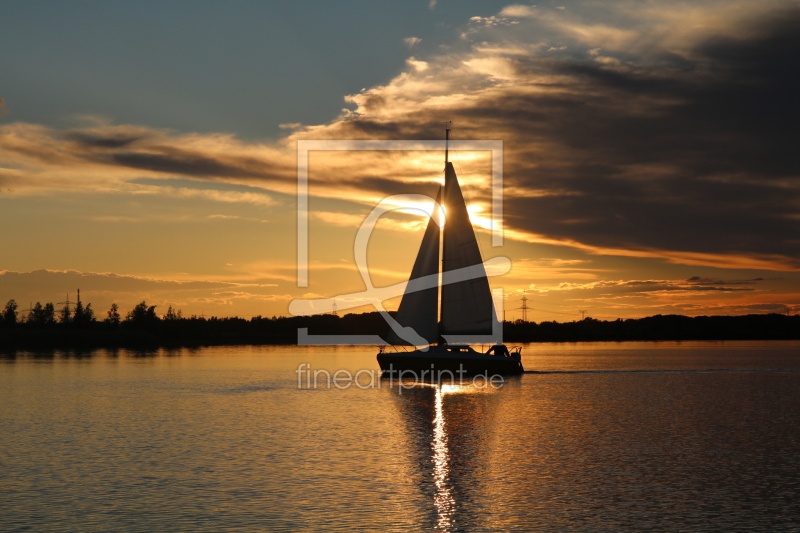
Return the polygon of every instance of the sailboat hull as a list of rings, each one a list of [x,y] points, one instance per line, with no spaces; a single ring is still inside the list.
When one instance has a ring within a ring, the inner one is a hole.
[[[405,377],[411,378],[415,377],[421,380],[435,379],[444,372],[443,377],[450,378],[450,372],[456,380],[461,376],[473,376],[481,374],[504,376],[522,374],[524,370],[519,353],[506,356],[479,352],[467,347],[430,346],[427,351],[418,350],[406,352],[391,352],[385,351],[378,354],[377,359],[381,369],[387,374],[392,374],[396,377],[402,377],[398,372],[406,373]]]

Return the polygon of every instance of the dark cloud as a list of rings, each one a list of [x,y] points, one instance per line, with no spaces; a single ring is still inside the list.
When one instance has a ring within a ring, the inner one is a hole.
[[[185,155],[181,157],[153,153],[131,152],[119,152],[112,155],[111,159],[117,164],[124,166],[140,169],[171,174],[179,174],[188,176],[203,177],[219,176],[224,177],[242,177],[250,175],[237,168],[222,164],[217,160],[197,155]]]
[[[695,285],[741,285],[750,284],[761,281],[765,281],[764,278],[757,278],[745,280],[735,280],[725,281],[714,278],[707,278],[696,276],[687,279],[686,282]]]
[[[439,184],[429,183],[422,184],[418,183],[412,183],[384,178],[368,177],[358,181],[358,186],[363,187],[365,186],[370,189],[380,191],[384,194],[388,195],[403,194],[423,194],[435,198],[439,187]]]
[[[678,291],[682,292],[689,291],[693,292],[698,291],[717,291],[726,292],[753,291],[754,289],[750,287],[729,287],[730,283],[726,283],[720,280],[707,280],[700,279],[696,280],[688,280],[684,283],[677,281],[670,281],[668,282],[656,280],[638,281],[630,281],[619,283],[615,285],[610,285],[615,291],[626,292],[649,292]]]
[[[236,178],[287,179],[276,172],[278,166],[267,161],[244,156],[207,156],[197,152],[163,145],[150,146],[147,151],[121,151],[108,154],[90,154],[93,160],[106,162],[110,164],[173,175],[179,175],[197,178]],[[297,179],[289,173],[290,179]]]
[[[525,188],[570,190],[574,195],[506,199],[510,220],[530,231],[605,247],[656,248],[696,252],[778,254],[800,259],[800,216],[800,159],[796,155],[800,134],[800,53],[800,10],[792,10],[754,22],[746,37],[707,37],[684,60],[617,70],[588,60],[547,64],[552,71],[571,76],[572,90],[550,95],[515,96],[493,105],[487,102],[464,111],[464,116],[493,128],[508,127],[506,170],[512,184]]]
[[[45,190],[49,188],[60,189],[96,188],[98,181],[104,182],[105,190],[112,190],[125,181],[144,176],[183,177],[212,180],[253,181],[254,185],[275,186],[279,182],[296,182],[296,158],[270,145],[244,143],[229,135],[217,135],[177,134],[167,131],[134,126],[101,126],[83,130],[60,131],[42,126],[23,123],[15,123],[0,127],[0,156],[6,164],[18,171],[11,181],[19,188]],[[143,170],[141,174],[130,170]]]
[[[79,131],[69,131],[63,133],[63,138],[91,148],[108,148],[113,149],[126,147],[144,138],[144,135],[133,135],[114,133],[98,133]]]

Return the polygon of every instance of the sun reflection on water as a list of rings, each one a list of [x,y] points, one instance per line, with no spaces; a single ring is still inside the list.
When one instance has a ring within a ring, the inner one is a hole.
[[[451,531],[455,512],[455,502],[448,479],[450,472],[447,436],[443,407],[443,399],[446,392],[454,392],[458,387],[454,385],[443,385],[435,389],[435,415],[433,429],[433,440],[432,444],[433,454],[433,473],[436,490],[434,497],[434,502],[437,512],[437,520],[436,531]]]
[[[442,394],[446,393],[450,393],[457,392],[465,387],[453,384],[442,384],[440,389],[439,389]]]

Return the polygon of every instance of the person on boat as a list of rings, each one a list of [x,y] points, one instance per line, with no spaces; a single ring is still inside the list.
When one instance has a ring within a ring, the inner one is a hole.
[[[488,349],[486,353],[489,354],[493,353],[497,355],[505,357],[509,357],[510,355],[508,348],[503,344],[499,344],[492,346]]]

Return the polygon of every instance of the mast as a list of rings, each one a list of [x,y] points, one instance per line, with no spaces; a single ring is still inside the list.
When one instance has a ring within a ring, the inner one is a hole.
[[[451,132],[449,125],[452,123],[449,121],[445,122],[444,123],[446,127],[446,133],[445,156],[445,164],[446,166],[449,161],[449,148],[450,130]]]
[[[441,250],[440,253],[441,259],[439,269],[440,280],[437,289],[437,332],[442,321],[443,311],[442,287],[441,282],[444,271],[445,246],[444,233],[442,233],[440,246]],[[447,173],[447,168],[449,164],[449,153],[450,127],[451,121],[442,122],[445,126],[445,166],[444,170],[445,178],[445,182],[441,190],[442,200],[446,197]],[[444,339],[438,338],[439,342]],[[439,335],[442,335],[439,330]],[[446,217],[446,208],[445,215]]]

